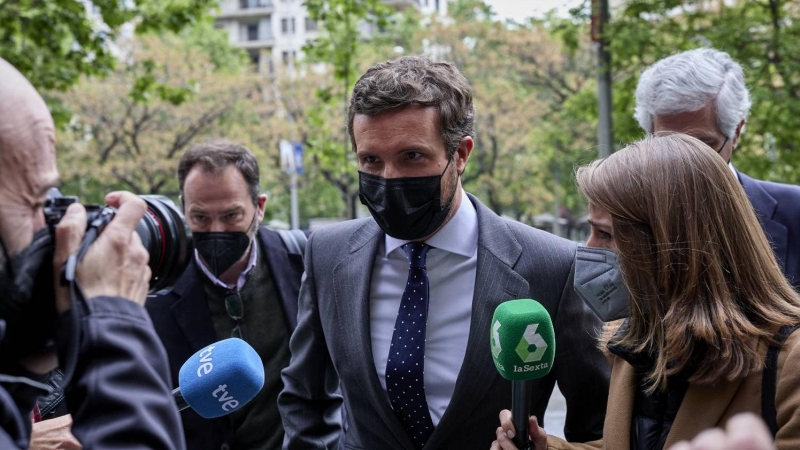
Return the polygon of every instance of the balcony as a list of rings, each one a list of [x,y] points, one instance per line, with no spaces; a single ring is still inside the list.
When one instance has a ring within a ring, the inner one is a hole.
[[[248,40],[242,40],[235,42],[235,45],[240,48],[253,50],[255,49],[268,48],[272,48],[275,44],[275,40],[273,36],[269,35],[267,36],[261,36],[256,39]]]
[[[239,19],[256,18],[271,14],[274,10],[274,5],[272,0],[238,0],[231,2],[226,2],[222,8],[221,12],[215,17],[218,19]]]
[[[384,0],[384,3],[397,9],[403,9],[407,7],[414,7],[418,8],[420,5],[420,0]]]

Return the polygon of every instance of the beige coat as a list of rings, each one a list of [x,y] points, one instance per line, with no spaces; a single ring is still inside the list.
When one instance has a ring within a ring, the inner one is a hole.
[[[761,388],[763,371],[758,371],[743,379],[722,382],[714,386],[701,386],[690,384],[676,416],[666,442],[665,449],[679,441],[692,439],[703,430],[715,427],[722,427],[729,418],[737,413],[750,412],[761,416]],[[601,448],[611,450],[630,450],[630,438],[635,384],[635,375],[633,367],[619,357],[611,356],[612,372],[605,422],[603,440],[584,444],[568,443],[556,437],[548,436],[548,449],[576,449]],[[777,450],[800,450],[800,332],[795,332],[789,337],[779,355],[776,394],[777,421],[779,429],[776,438]],[[760,353],[766,356],[768,345],[763,341],[753,341]]]

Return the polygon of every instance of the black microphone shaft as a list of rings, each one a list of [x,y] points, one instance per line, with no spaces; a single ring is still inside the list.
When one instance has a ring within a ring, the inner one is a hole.
[[[179,411],[183,411],[191,406],[186,402],[180,390],[180,387],[176,387],[172,392],[173,397],[177,405]]]
[[[524,380],[522,381],[512,381],[512,420],[515,430],[515,437],[512,439],[516,447],[521,450],[530,450],[529,429],[530,399],[530,394],[531,380]]]

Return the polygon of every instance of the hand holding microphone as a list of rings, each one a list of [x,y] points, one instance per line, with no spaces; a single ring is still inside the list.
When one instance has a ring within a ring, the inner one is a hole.
[[[250,345],[238,338],[230,338],[212,344],[197,352],[184,363],[179,372],[179,387],[173,390],[173,395],[180,411],[190,407],[202,417],[208,419],[227,415],[239,409],[252,399],[262,389],[264,382],[264,372],[262,360]]]
[[[495,311],[491,324],[490,343],[493,360],[498,371],[504,378],[512,381],[512,411],[505,410],[500,414],[501,426],[498,430],[498,440],[493,443],[492,449],[530,449],[529,430],[533,431],[535,449],[546,448],[546,432],[539,426],[536,418],[529,418],[530,410],[530,381],[546,376],[552,368],[555,355],[555,339],[552,321],[547,311],[540,303],[530,299],[521,299],[502,303]]]

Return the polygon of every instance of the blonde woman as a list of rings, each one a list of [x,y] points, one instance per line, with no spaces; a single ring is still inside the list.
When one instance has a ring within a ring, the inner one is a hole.
[[[785,280],[744,191],[723,159],[701,141],[679,133],[648,138],[578,170],[578,187],[588,200],[592,230],[587,249],[580,248],[576,260],[576,290],[593,310],[607,319],[626,318],[608,323],[599,344],[607,353],[613,369],[602,441],[585,444],[568,443],[547,434],[531,417],[531,441],[536,449],[604,448],[614,450],[665,449],[680,441],[691,440],[705,429],[724,426],[727,420],[738,413],[748,412],[770,419],[769,408],[773,407],[775,445],[779,449],[800,449],[800,332],[788,334],[800,320],[800,297]],[[509,411],[503,411],[493,449],[514,449],[508,434],[513,432]],[[776,369],[765,370],[769,346],[775,347]],[[603,279],[598,295],[591,296],[593,280]],[[761,393],[772,384],[775,395]],[[776,340],[779,330],[789,337]]]

